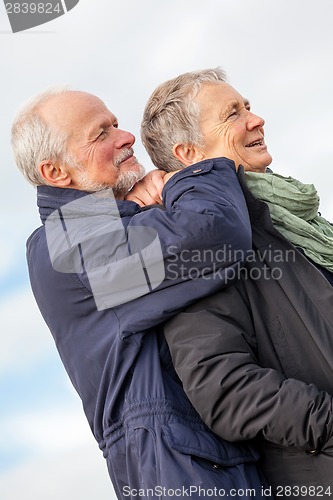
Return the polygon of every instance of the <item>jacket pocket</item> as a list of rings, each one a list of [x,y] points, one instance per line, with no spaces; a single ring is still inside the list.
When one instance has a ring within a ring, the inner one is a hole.
[[[163,432],[169,447],[183,454],[192,455],[216,463],[223,466],[230,466],[237,465],[248,462],[254,462],[259,459],[259,455],[255,449],[250,445],[236,444],[226,441],[210,432],[208,428],[204,429],[197,428],[177,422],[172,422],[163,427]]]

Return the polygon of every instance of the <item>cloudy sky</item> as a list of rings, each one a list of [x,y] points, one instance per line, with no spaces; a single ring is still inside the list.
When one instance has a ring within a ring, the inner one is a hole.
[[[104,462],[85,420],[79,400],[67,379],[48,331],[39,315],[30,292],[25,261],[25,240],[39,224],[35,200],[35,190],[27,184],[14,165],[9,144],[10,126],[16,110],[31,95],[52,84],[66,84],[99,95],[118,117],[121,128],[129,130],[137,136],[136,155],[150,170],[151,164],[139,140],[139,129],[144,104],[156,85],[185,71],[220,66],[228,73],[230,83],[251,101],[253,111],[266,119],[266,140],[274,159],[272,166],[275,171],[315,184],[321,197],[321,213],[333,221],[333,202],[330,184],[333,180],[332,101],[333,71],[333,0],[167,0],[80,0],[79,4],[67,14],[45,25],[20,33],[12,34],[3,1],[0,5],[0,102],[1,172],[0,233],[0,500],[103,500],[115,498]]]

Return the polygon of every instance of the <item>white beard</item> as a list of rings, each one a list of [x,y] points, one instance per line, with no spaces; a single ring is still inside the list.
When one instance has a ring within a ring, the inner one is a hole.
[[[145,174],[145,170],[143,166],[137,163],[137,170],[135,171],[120,172],[116,182],[112,188],[116,199],[123,199],[126,195],[139,180],[142,179]]]
[[[144,167],[137,163],[135,171],[130,171],[120,172],[116,182],[112,187],[106,183],[100,183],[91,181],[85,171],[82,169],[79,175],[78,183],[80,187],[80,190],[88,192],[96,192],[101,191],[107,189],[112,189],[114,194],[115,199],[123,199],[125,196],[140,179],[144,176],[145,172]]]

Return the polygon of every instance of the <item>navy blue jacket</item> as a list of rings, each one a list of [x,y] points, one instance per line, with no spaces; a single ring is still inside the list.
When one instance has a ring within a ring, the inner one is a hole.
[[[118,206],[123,226],[128,233],[138,227],[149,227],[157,232],[164,261],[165,279],[152,292],[112,307],[98,307],[90,282],[88,265],[82,255],[82,268],[73,273],[72,253],[68,254],[68,269],[59,270],[47,240],[45,222],[56,215],[67,231],[64,215],[71,202],[79,200],[78,207],[87,192],[43,186],[38,187],[38,204],[43,225],[32,234],[27,243],[27,256],[32,289],[41,312],[54,338],[61,358],[71,380],[82,400],[84,409],[92,431],[106,459],[111,478],[118,498],[135,497],[138,489],[153,488],[153,497],[161,497],[161,492],[155,488],[216,488],[213,497],[221,496],[217,489],[255,488],[259,497],[262,480],[255,464],[258,456],[251,446],[225,442],[209,431],[189,402],[174,371],[167,346],[157,327],[160,323],[197,299],[223,287],[235,274],[247,250],[251,248],[251,230],[245,201],[236,174],[233,162],[224,158],[205,161],[179,172],[168,181],[163,192],[165,210],[154,208],[143,210],[133,202],[119,201]],[[90,242],[93,238],[97,203],[85,217],[86,225],[92,228]],[[186,257],[188,249],[195,250],[197,258],[195,277]],[[101,247],[107,245],[108,235],[99,236],[94,239],[101,242]],[[190,492],[194,498],[201,496],[198,489]],[[206,262],[217,250],[215,262]],[[76,234],[73,248],[80,249]],[[227,250],[221,258],[221,247]],[[80,217],[79,210],[72,218]],[[67,259],[63,257],[60,268]],[[106,251],[104,259],[110,257]]]

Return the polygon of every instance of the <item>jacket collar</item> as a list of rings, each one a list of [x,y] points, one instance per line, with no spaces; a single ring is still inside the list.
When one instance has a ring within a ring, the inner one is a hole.
[[[237,176],[242,189],[247,206],[251,224],[253,237],[253,243],[257,249],[267,246],[271,241],[272,235],[278,232],[274,226],[271,217],[268,205],[263,201],[256,198],[247,186],[245,173],[243,165],[238,167]],[[267,169],[267,173],[272,173],[271,169]]]
[[[44,186],[37,186],[37,203],[41,220],[44,224],[48,216],[53,212],[57,210],[66,204],[79,199],[90,194],[86,192],[68,188],[59,188],[51,186]],[[132,216],[140,211],[140,206],[131,201],[126,201],[120,200],[116,202],[121,216]]]
[[[256,198],[251,191],[247,185],[244,167],[240,165],[237,171],[237,176],[242,189],[247,205],[249,209],[249,213],[251,221],[251,224],[256,221],[266,219],[270,220],[271,224],[272,224],[268,206],[266,203]],[[265,171],[268,173],[273,173],[269,168]]]

